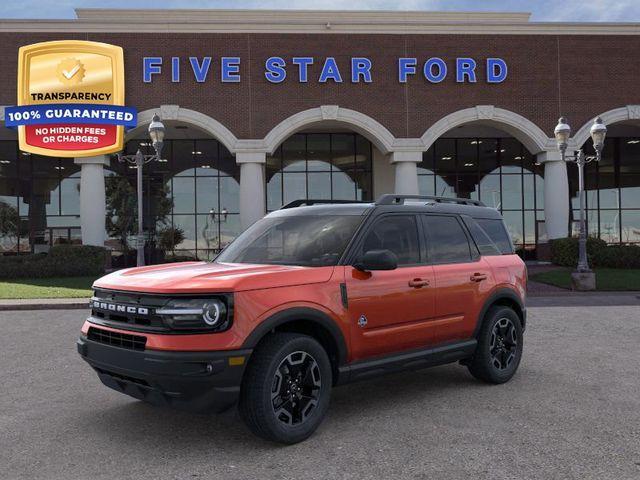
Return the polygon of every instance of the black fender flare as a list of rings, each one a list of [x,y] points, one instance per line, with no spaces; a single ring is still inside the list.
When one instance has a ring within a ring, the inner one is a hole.
[[[473,337],[477,337],[481,327],[484,318],[488,310],[494,305],[504,299],[515,302],[518,305],[520,312],[516,312],[521,320],[522,329],[524,330],[526,326],[526,308],[520,296],[513,290],[509,288],[503,287],[493,292],[485,302],[478,316],[476,326],[474,330]]]
[[[294,307],[277,312],[260,323],[246,339],[241,348],[254,349],[261,340],[271,331],[280,326],[290,322],[303,320],[314,323],[328,331],[337,346],[338,359],[338,365],[344,365],[348,357],[347,346],[343,333],[335,321],[329,316],[323,312],[313,308],[307,307]]]

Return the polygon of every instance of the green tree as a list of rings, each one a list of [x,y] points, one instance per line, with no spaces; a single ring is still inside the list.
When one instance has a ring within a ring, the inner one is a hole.
[[[0,201],[0,237],[7,237],[17,244],[20,233],[20,217],[17,209],[5,202]]]
[[[137,234],[137,195],[136,191],[127,178],[123,177],[112,176],[107,178],[105,183],[106,195],[106,227],[109,235],[118,239],[124,252],[129,251],[128,237]],[[153,223],[167,225],[168,217],[173,207],[173,202],[167,184],[160,184],[152,185],[150,193],[152,197],[150,204],[152,208],[151,214],[156,221]],[[155,237],[155,228],[152,228],[150,238]]]

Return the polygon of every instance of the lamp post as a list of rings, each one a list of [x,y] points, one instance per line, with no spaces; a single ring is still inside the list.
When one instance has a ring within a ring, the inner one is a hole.
[[[159,116],[155,114],[152,119],[152,121],[148,128],[148,131],[155,153],[151,155],[144,155],[139,148],[135,155],[123,155],[118,153],[117,157],[119,162],[127,162],[135,166],[137,170],[137,193],[138,215],[138,231],[136,240],[137,258],[137,266],[143,266],[145,262],[144,255],[143,210],[143,190],[142,173],[143,165],[151,161],[161,159],[161,154],[165,132],[165,127]]]
[[[554,131],[557,144],[562,156],[562,161],[571,161],[577,164],[578,170],[580,214],[579,225],[579,256],[577,269],[573,276],[574,284],[580,289],[595,289],[595,277],[589,267],[586,248],[587,238],[585,211],[584,166],[593,161],[599,162],[600,161],[607,129],[600,117],[596,118],[590,130],[591,137],[596,155],[585,155],[582,149],[569,156],[566,152],[571,132],[571,129],[567,122],[566,118],[561,117]],[[580,279],[585,279],[585,285],[581,288]]]

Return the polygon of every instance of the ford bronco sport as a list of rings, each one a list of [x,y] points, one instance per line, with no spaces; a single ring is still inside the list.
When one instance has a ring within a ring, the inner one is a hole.
[[[403,369],[414,369],[459,361],[477,379],[498,385],[512,378],[522,358],[525,317],[526,267],[515,253],[499,212],[473,200],[385,194],[375,204],[298,200],[258,221],[221,252],[213,262],[191,262],[126,269],[105,276],[95,282],[89,318],[85,321],[76,348],[108,387],[150,403],[198,411],[221,411],[237,403],[242,417],[254,433],[269,440],[285,443],[301,442],[313,433],[327,412],[332,386]]]

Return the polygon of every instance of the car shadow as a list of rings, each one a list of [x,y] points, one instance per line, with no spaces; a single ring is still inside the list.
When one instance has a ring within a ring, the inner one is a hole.
[[[179,451],[188,450],[190,454],[237,451],[245,452],[249,449],[268,450],[286,447],[264,441],[254,436],[243,423],[236,408],[215,415],[190,413],[155,406],[119,395],[113,397],[120,400],[114,406],[92,411],[92,417],[78,419],[81,428],[89,428],[98,439],[115,443],[141,455],[151,446]],[[467,389],[477,389],[481,384],[471,377],[465,368],[458,365],[448,365],[419,371],[397,373],[334,388],[330,408],[323,429],[342,428],[350,424],[356,426],[369,417],[376,416],[382,412],[393,411],[399,405],[441,399],[452,389],[459,390],[462,396]]]

